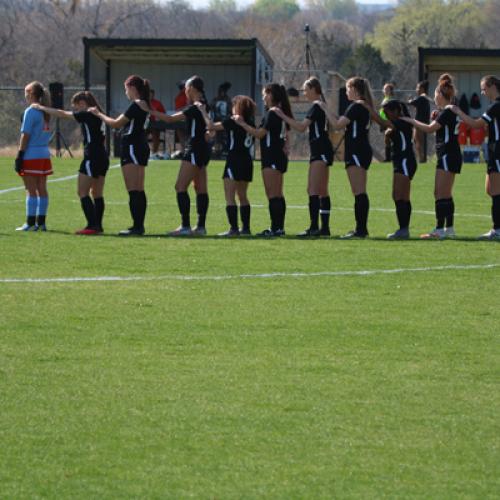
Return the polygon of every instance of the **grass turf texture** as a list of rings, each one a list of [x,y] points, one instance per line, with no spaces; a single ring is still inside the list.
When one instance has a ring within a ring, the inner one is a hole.
[[[127,199],[119,169],[109,171],[106,189],[105,237],[77,237],[71,233],[84,225],[73,179],[50,184],[49,233],[14,233],[25,217],[23,191],[0,194],[1,278],[125,276],[165,277],[159,280],[130,282],[0,283],[2,338],[0,346],[0,489],[2,498],[104,498],[121,497],[186,498],[371,498],[375,497],[492,498],[498,493],[498,400],[498,288],[500,268],[453,270],[365,276],[325,276],[235,279],[226,281],[176,280],[167,277],[385,269],[465,265],[500,264],[500,245],[472,239],[490,228],[489,199],[483,194],[484,166],[466,165],[455,186],[457,241],[384,241],[385,235],[397,227],[391,199],[391,165],[373,165],[369,174],[369,195],[373,209],[368,222],[372,238],[362,241],[278,239],[270,240],[173,239],[159,236],[179,224],[173,186],[179,164],[157,161],[148,166],[146,189],[149,201],[146,228],[150,237],[123,240],[113,235],[129,223]],[[285,179],[288,235],[307,227],[306,163],[292,163]],[[433,165],[422,165],[414,178],[412,235],[433,228]],[[343,167],[336,163],[331,172],[333,234],[339,235],[353,228],[352,199]],[[211,203],[207,226],[211,234],[227,229],[221,182],[222,162],[209,165]],[[254,232],[268,226],[267,208],[258,169],[249,194],[254,205],[252,224]],[[8,159],[0,159],[0,190],[20,185]],[[54,160],[57,177],[76,172],[78,161]]]

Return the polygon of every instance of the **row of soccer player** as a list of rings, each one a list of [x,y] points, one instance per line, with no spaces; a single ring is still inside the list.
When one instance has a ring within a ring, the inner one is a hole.
[[[303,121],[295,121],[285,88],[276,83],[266,85],[262,95],[266,110],[259,127],[254,122],[256,104],[247,96],[236,96],[233,100],[232,117],[214,124],[208,113],[203,80],[196,75],[186,81],[185,92],[190,104],[182,111],[168,115],[149,108],[149,82],[136,75],[129,76],[124,83],[126,97],[131,101],[127,110],[116,118],[105,116],[91,92],[79,92],[72,98],[73,112],[48,108],[47,93],[39,81],[26,85],[25,94],[29,106],[24,113],[19,152],[14,165],[27,189],[26,223],[17,229],[25,231],[44,230],[48,201],[46,179],[52,172],[48,145],[50,116],[76,120],[81,126],[84,145],[84,157],[79,171],[78,191],[87,224],[78,234],[97,234],[101,232],[104,209],[103,187],[109,161],[104,145],[104,125],[122,129],[121,165],[134,225],[118,234],[125,236],[143,235],[147,204],[144,182],[149,150],[146,131],[150,114],[168,123],[185,121],[189,135],[175,186],[182,225],[168,234],[175,236],[206,234],[205,222],[209,203],[207,188],[207,167],[210,157],[209,135],[216,131],[226,130],[228,139],[228,155],[223,176],[229,230],[223,236],[250,235],[250,203],[246,194],[253,175],[252,149],[255,137],[260,140],[262,175],[269,206],[270,228],[257,234],[261,236],[284,236],[286,205],[283,186],[288,164],[288,136],[291,128],[309,134],[310,160],[308,183],[310,226],[300,235],[306,237],[328,236],[331,205],[328,188],[329,170],[335,156],[327,129],[345,130],[345,166],[354,198],[355,229],[346,234],[343,238],[364,238],[368,236],[369,199],[367,192],[367,175],[372,159],[369,131],[371,118],[385,128],[392,143],[393,179],[393,196],[399,229],[387,236],[392,239],[408,239],[411,213],[410,186],[417,167],[412,141],[414,128],[436,135],[437,160],[435,183],[436,227],[421,237],[440,239],[453,236],[454,202],[452,193],[455,176],[461,172],[462,156],[458,140],[458,125],[460,119],[472,127],[489,127],[489,148],[486,189],[492,201],[493,228],[480,238],[500,240],[500,80],[492,75],[481,79],[481,90],[492,102],[485,114],[474,120],[454,105],[456,91],[452,78],[446,74],[440,77],[435,90],[434,99],[438,110],[432,122],[427,125],[410,118],[405,105],[394,99],[383,104],[386,120],[376,112],[369,82],[360,76],[347,80],[347,97],[351,102],[342,117],[335,116],[326,106],[319,80],[313,77],[304,82],[303,91],[311,106]],[[197,225],[191,229],[189,187],[192,182],[196,193]],[[239,200],[240,227],[236,196]]]

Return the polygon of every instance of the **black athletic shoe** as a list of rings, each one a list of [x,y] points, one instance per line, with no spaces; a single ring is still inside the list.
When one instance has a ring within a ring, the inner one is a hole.
[[[251,236],[252,234],[250,230],[248,229],[241,229],[239,233],[241,237],[242,236]]]
[[[313,229],[309,228],[304,231],[298,234],[297,233],[297,237],[304,238],[313,238],[318,237],[322,234],[321,233],[319,229]]]
[[[355,230],[351,230],[353,231],[350,231],[346,234],[342,236],[341,235],[341,239],[363,239],[367,237],[368,236],[368,232],[366,232],[362,233]]]
[[[270,229],[266,229],[256,234],[257,237],[266,237],[268,238],[273,236],[274,235],[272,230]]]
[[[138,228],[130,227],[129,229],[123,230],[119,232],[119,236],[142,236],[145,232],[144,228]]]
[[[284,229],[278,229],[274,231],[272,231],[272,236],[277,237],[281,237],[285,236],[285,232]]]
[[[322,228],[319,235],[322,237],[330,237],[331,235],[330,229],[328,228]]]

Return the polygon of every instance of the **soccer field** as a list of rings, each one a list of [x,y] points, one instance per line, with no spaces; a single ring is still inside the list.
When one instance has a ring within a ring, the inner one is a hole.
[[[465,165],[455,190],[457,240],[438,241],[386,241],[385,236],[397,227],[391,194],[392,168],[387,164],[373,164],[369,173],[370,239],[343,241],[337,237],[354,227],[353,200],[343,166],[337,162],[331,171],[332,239],[302,240],[291,236],[307,227],[306,162],[292,163],[285,177],[288,237],[263,241],[257,238],[223,239],[213,236],[227,228],[221,178],[223,162],[212,162],[209,167],[210,203],[206,238],[168,238],[163,235],[180,224],[173,187],[179,163],[155,160],[147,169],[146,190],[149,202],[145,238],[121,238],[114,235],[129,225],[128,199],[118,167],[108,172],[103,237],[74,236],[74,231],[84,226],[74,178],[79,160],[54,160],[47,233],[20,233],[13,230],[24,221],[24,195],[10,159],[0,159],[0,306],[1,310],[0,379],[0,498],[381,498],[494,498],[499,492],[499,310],[500,244],[474,240],[491,227],[489,198],[484,194],[484,165]],[[419,166],[413,185],[412,236],[434,228],[433,164]],[[268,228],[269,219],[258,163],[250,193],[253,232]]]

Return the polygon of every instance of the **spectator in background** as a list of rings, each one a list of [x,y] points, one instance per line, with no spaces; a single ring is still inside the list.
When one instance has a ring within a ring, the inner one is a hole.
[[[174,108],[177,113],[185,109],[188,105],[188,101],[185,92],[185,81],[177,81],[178,92],[174,100]],[[174,143],[180,143],[180,150],[172,154],[172,159],[176,159],[180,157],[185,148],[187,134],[185,128],[185,122],[180,122],[181,126],[175,129],[175,138]]]
[[[379,111],[379,116],[385,121],[389,120],[384,110],[384,106],[390,101],[395,99],[395,87],[393,83],[388,82],[384,84],[383,89],[383,94],[384,96],[381,103],[381,107]],[[389,136],[386,133],[384,137],[385,157],[385,162],[390,162],[392,157],[391,152],[391,141]],[[387,131],[386,127],[381,126],[381,131]]]
[[[222,122],[231,115],[232,103],[231,99],[228,94],[228,92],[231,87],[231,83],[225,82],[218,86],[217,96],[212,100],[211,107],[214,122]],[[217,131],[215,136],[214,151],[215,155],[221,157],[226,147],[226,133],[224,129],[223,131]]]
[[[415,119],[421,123],[430,124],[431,107],[431,100],[427,94],[428,90],[429,82],[425,80],[418,83],[416,89],[417,97],[409,100],[409,105],[410,105],[416,108]],[[427,145],[427,137],[425,132],[415,127],[414,132],[414,139],[419,162],[424,164],[426,161]]]
[[[152,115],[150,115],[150,124],[149,131],[151,136],[152,144],[151,156],[149,158],[157,160],[164,158],[158,153],[160,142],[160,132],[165,129],[164,124],[160,122]],[[154,89],[150,89],[150,108],[160,112],[165,113],[165,109],[163,105],[159,99],[155,99],[155,93]]]

